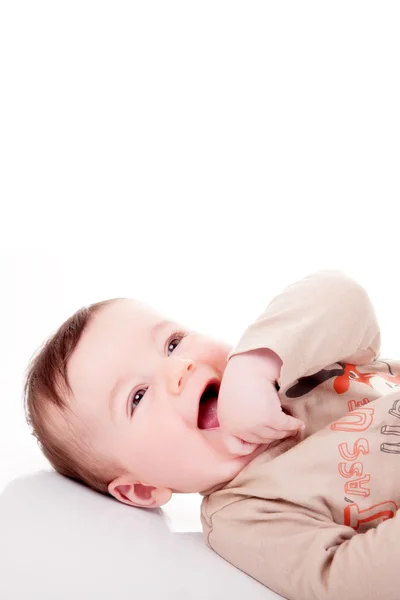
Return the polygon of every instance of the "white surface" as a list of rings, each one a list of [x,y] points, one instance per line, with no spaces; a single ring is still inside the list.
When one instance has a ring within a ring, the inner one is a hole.
[[[193,327],[233,343],[284,286],[320,268],[341,268],[369,290],[381,324],[384,356],[400,359],[398,301],[400,118],[400,80],[397,74],[400,49],[399,2],[298,2],[173,1],[16,0],[0,3],[0,271],[1,283],[0,306],[0,600],[120,598],[192,598],[270,598],[270,592],[205,548],[200,536],[196,497],[176,497],[162,515],[136,512],[41,470],[46,467],[24,422],[21,400],[22,374],[32,353],[59,324],[81,305],[117,296],[133,296]]]
[[[206,547],[200,529],[198,514],[199,496],[176,498],[166,510],[147,511],[128,507],[93,492],[50,471],[40,471],[13,479],[0,495],[0,558],[1,562],[0,595],[1,600],[20,600],[31,598],[45,600],[81,600],[117,598],[121,600],[171,598],[178,600],[195,599],[219,600],[224,597],[234,600],[267,600],[279,597],[254,580],[233,567]]]

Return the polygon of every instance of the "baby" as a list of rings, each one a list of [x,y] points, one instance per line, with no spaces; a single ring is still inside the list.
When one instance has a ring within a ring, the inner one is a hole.
[[[120,299],[103,302],[78,311],[51,337],[30,364],[25,387],[26,415],[43,451],[56,470],[128,505],[151,508],[166,504],[173,493],[198,492],[203,495],[201,518],[208,545],[231,563],[284,596],[298,600],[349,598],[399,598],[396,574],[397,503],[400,499],[399,458],[400,412],[400,363],[377,360],[380,344],[379,328],[368,295],[358,284],[338,271],[321,271],[287,288],[270,303],[263,314],[249,326],[235,348],[171,322],[138,301]],[[378,578],[374,570],[378,562],[381,570]]]

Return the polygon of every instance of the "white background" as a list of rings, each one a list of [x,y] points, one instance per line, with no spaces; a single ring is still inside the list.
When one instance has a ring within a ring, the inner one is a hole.
[[[81,305],[117,296],[135,296],[187,324],[235,344],[244,328],[263,310],[267,302],[286,285],[321,268],[339,268],[355,278],[369,290],[381,324],[383,340],[382,355],[400,359],[400,323],[398,314],[400,114],[400,11],[398,2],[360,2],[172,1],[120,2],[0,0],[0,279],[1,283],[0,406],[0,491],[16,477],[48,468],[24,422],[22,399],[23,372],[33,352],[57,326]],[[169,509],[174,531],[197,529],[197,497],[174,500]]]

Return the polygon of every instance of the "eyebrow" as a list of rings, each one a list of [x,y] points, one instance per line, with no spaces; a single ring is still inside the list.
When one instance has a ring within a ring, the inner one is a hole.
[[[109,400],[109,411],[111,414],[112,421],[115,419],[116,405],[116,400],[119,394],[121,388],[126,382],[126,378],[119,378],[113,387],[110,393]],[[167,319],[163,319],[156,323],[152,328],[150,334],[151,339],[155,344],[158,332],[171,323],[171,321]]]

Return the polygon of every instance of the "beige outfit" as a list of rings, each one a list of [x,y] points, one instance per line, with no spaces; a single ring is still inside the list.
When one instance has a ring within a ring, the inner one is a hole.
[[[283,407],[307,423],[305,432],[269,447],[242,470],[233,481],[203,497],[201,514],[203,529],[208,545],[228,561],[283,596],[295,600],[400,600],[400,518],[397,514],[400,498],[400,362],[379,359],[380,331],[373,308],[365,289],[339,271],[321,271],[290,286],[270,303],[265,312],[247,329],[231,355],[259,348],[271,348],[283,361],[279,383],[279,394]]]

